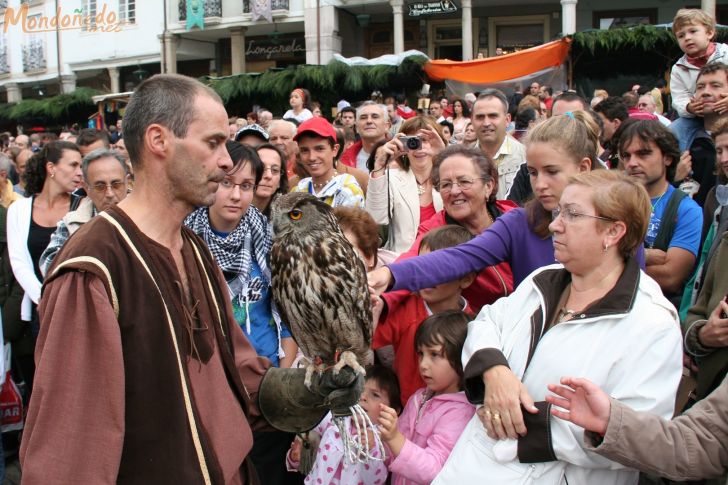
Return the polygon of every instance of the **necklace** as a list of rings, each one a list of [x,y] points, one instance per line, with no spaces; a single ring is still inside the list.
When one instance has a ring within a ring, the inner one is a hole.
[[[571,295],[572,286],[570,282],[564,290],[559,300],[559,305],[561,305],[555,320],[556,323],[560,323],[572,319],[577,312],[576,310],[568,309],[566,305]]]
[[[315,191],[317,192],[327,185],[337,176],[338,176],[338,171],[334,169],[334,172],[331,178],[329,178],[326,182],[320,183],[314,183],[312,178],[311,182]]]
[[[415,178],[417,186],[418,197],[419,196],[423,195],[426,191],[427,182],[431,179],[427,178],[423,181],[425,182],[420,182],[415,176]]]
[[[667,192],[667,188],[661,195],[654,203],[655,204],[651,204],[652,209],[652,213],[654,213],[656,207]]]
[[[567,307],[562,307],[559,311],[557,319],[558,322],[562,322],[566,320],[570,320],[574,315],[578,311],[565,308]]]

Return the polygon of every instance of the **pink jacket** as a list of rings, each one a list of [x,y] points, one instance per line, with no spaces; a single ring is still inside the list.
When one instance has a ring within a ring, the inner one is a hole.
[[[468,402],[464,392],[443,394],[435,396],[423,404],[426,388],[422,388],[411,397],[398,420],[399,431],[406,437],[406,442],[399,455],[388,463],[392,473],[392,485],[419,484],[430,484],[443,467],[456,442],[467,424],[475,413],[475,407]],[[391,457],[391,452],[387,454]]]

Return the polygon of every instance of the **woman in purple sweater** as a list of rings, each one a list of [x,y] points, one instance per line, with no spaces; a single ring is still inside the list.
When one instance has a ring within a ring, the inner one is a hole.
[[[390,265],[369,273],[369,284],[378,295],[384,291],[404,289],[414,291],[457,279],[470,272],[479,272],[485,267],[508,261],[512,269],[515,287],[535,269],[555,262],[552,240],[548,227],[551,221],[551,212],[557,205],[563,191],[571,176],[600,167],[597,160],[598,126],[588,113],[581,111],[576,111],[551,118],[532,129],[525,139],[528,169],[535,198],[526,204],[525,208],[514,209],[502,215],[485,231],[469,242]],[[441,180],[440,184],[454,181]]]

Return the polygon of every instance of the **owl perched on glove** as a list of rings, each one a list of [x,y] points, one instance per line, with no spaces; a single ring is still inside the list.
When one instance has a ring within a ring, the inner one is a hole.
[[[280,312],[295,340],[310,363],[307,369],[306,382],[309,386],[313,370],[323,371],[331,365],[337,371],[346,365],[363,374],[372,338],[372,315],[365,266],[340,229],[331,207],[307,193],[297,192],[280,197],[274,204],[272,211],[274,238],[271,254],[272,286],[273,296]]]

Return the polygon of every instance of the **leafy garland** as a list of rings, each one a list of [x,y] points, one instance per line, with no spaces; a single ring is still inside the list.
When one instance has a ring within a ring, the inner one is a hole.
[[[23,100],[16,104],[7,104],[0,106],[0,119],[18,121],[33,118],[44,118],[50,120],[62,120],[69,115],[71,111],[80,108],[88,107],[91,113],[95,108],[95,104],[91,97],[101,93],[93,88],[81,87],[70,93],[66,93],[44,99],[29,99]]]
[[[370,66],[351,66],[339,61],[332,61],[326,65],[300,65],[283,68],[272,68],[262,73],[249,73],[219,78],[205,77],[201,79],[218,93],[226,105],[248,106],[254,104],[260,104],[277,111],[287,106],[290,93],[295,87],[307,88],[323,107],[334,106],[341,98],[361,99],[368,98],[372,91],[378,90],[385,94],[393,91],[410,92],[420,89],[426,78],[422,67],[427,59],[420,56],[407,57],[399,66],[382,65]]]
[[[653,25],[640,25],[632,27],[606,30],[590,29],[573,34],[573,57],[577,57],[581,54],[588,54],[595,56],[601,53],[608,52],[635,50],[657,54],[674,60],[682,54],[673,33],[668,25],[657,26]],[[728,28],[720,27],[717,30],[716,41],[723,42],[728,39]]]

